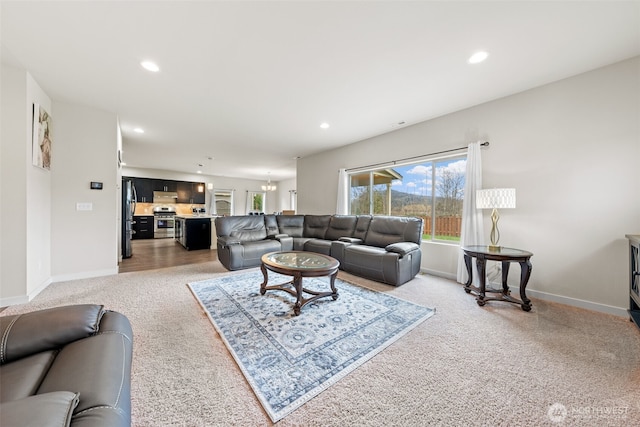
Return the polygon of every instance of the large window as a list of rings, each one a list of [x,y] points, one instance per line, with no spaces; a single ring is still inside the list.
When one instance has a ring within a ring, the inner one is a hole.
[[[463,194],[465,181],[466,155],[403,165],[399,165],[367,171],[353,172],[349,174],[350,182],[349,208],[351,214],[364,214],[420,217],[424,219],[424,240],[459,242],[460,236]]]

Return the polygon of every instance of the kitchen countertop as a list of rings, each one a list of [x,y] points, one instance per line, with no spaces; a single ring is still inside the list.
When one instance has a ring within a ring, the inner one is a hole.
[[[175,217],[176,219],[180,218],[189,220],[190,219],[214,219],[218,216],[210,215],[176,215]]]

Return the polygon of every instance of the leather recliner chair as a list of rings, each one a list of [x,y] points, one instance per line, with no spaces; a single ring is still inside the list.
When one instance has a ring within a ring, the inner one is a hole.
[[[133,332],[129,321],[123,314],[106,310],[100,305],[70,305],[16,315],[0,316],[0,377],[2,385],[0,389],[0,426],[94,426],[131,426],[131,368],[133,344]]]

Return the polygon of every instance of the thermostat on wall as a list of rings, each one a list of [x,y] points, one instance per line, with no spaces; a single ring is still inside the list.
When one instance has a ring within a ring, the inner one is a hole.
[[[103,189],[103,183],[101,182],[91,182],[90,184],[90,188],[92,189],[101,190]]]

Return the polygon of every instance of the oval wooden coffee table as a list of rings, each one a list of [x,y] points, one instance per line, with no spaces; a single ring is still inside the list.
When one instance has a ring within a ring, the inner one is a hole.
[[[263,296],[267,290],[281,290],[287,292],[296,297],[296,301],[294,305],[294,314],[297,316],[304,305],[319,298],[331,296],[335,301],[338,297],[335,281],[340,265],[339,261],[331,257],[317,253],[301,251],[287,251],[267,253],[261,257],[261,269],[264,279],[260,287],[260,292]],[[322,292],[303,288],[302,277],[320,277],[323,276],[330,276],[330,285],[331,291]],[[293,277],[292,281],[282,284],[268,286],[268,270]],[[304,293],[313,295],[305,299]]]

